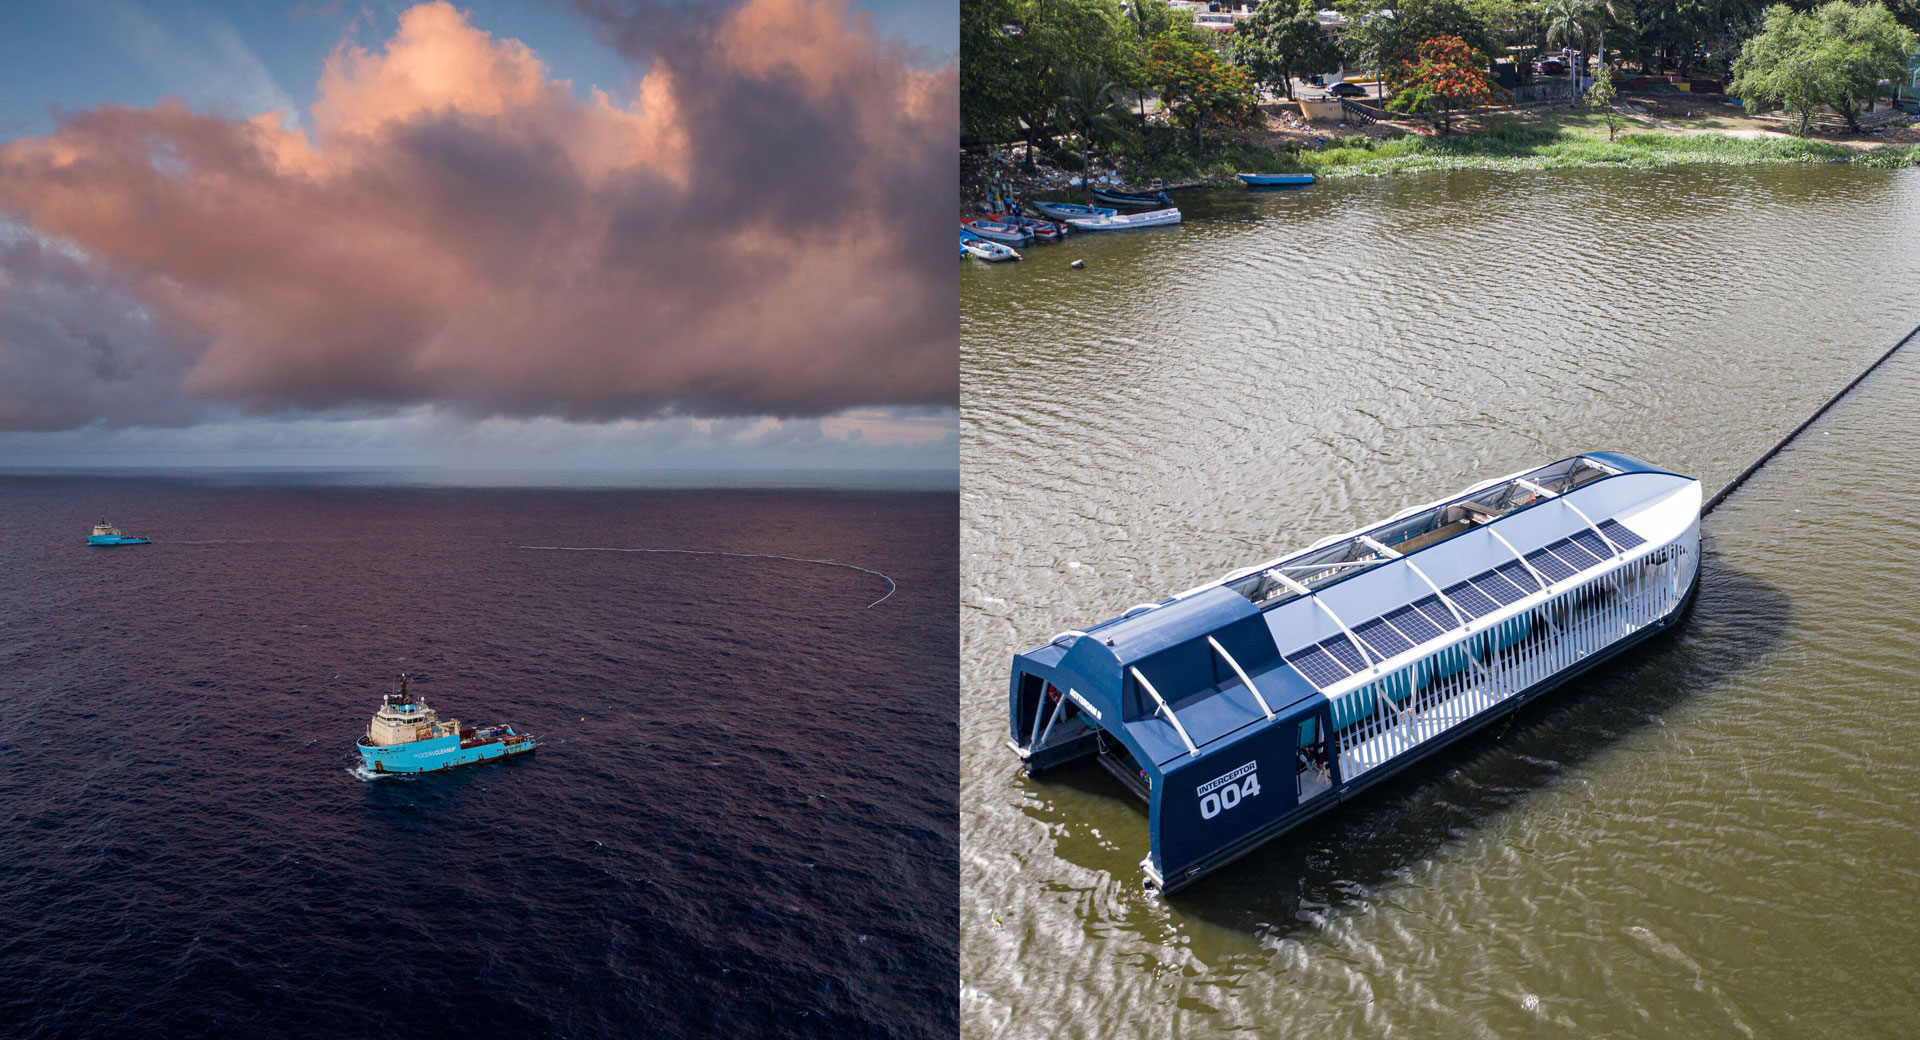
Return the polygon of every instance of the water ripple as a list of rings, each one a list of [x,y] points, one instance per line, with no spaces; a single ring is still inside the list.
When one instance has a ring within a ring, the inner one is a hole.
[[[1040,250],[1013,272],[963,271],[962,828],[963,1025],[978,1037],[1675,1035],[1679,1036],[1908,1035],[1920,922],[1905,912],[1920,875],[1920,715],[1909,702],[1920,629],[1906,591],[1919,583],[1920,498],[1904,474],[1920,446],[1910,404],[1920,392],[1920,356],[1897,358],[1713,515],[1700,607],[1677,637],[1574,687],[1342,813],[1266,848],[1168,902],[1138,889],[1145,814],[1097,768],[1028,783],[1004,748],[1007,655],[1042,638],[1499,472],[1597,447],[1626,450],[1720,485],[1920,319],[1920,172],[1795,166],[1440,174],[1324,185],[1297,194],[1196,194],[1180,233],[1087,238]]]

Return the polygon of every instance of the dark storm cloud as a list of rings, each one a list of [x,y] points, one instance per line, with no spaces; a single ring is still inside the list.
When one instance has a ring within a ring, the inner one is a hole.
[[[192,412],[171,389],[184,372],[186,351],[154,322],[135,287],[112,271],[23,235],[8,235],[0,227],[0,429],[49,430],[79,426],[107,414],[126,422],[169,423],[184,421]]]

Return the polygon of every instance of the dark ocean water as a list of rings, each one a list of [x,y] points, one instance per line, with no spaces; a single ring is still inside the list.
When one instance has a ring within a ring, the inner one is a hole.
[[[479,490],[265,485],[230,480],[0,477],[0,997],[0,1035],[11,1037],[199,1036],[300,1037],[946,1036],[956,1031],[956,501],[953,492]],[[418,777],[356,778],[353,743],[400,670],[445,718],[515,724],[547,742],[524,758]],[[800,563],[701,556],[522,550],[518,545],[691,548],[843,560],[892,575],[897,593],[872,574]],[[82,543],[101,514],[156,545],[95,550]]]

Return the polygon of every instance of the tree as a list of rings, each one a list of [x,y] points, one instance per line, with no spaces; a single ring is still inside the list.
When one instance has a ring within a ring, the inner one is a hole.
[[[1798,117],[1797,133],[1805,137],[1820,106],[1840,92],[1839,75],[1831,48],[1825,47],[1817,17],[1809,13],[1796,12],[1782,4],[1769,8],[1762,31],[1743,46],[1734,66],[1733,92],[1751,104],[1781,104]]]
[[[962,131],[976,140],[1003,140],[1025,137],[1029,164],[1036,141],[1047,138],[1050,116],[1064,91],[1067,71],[1076,67],[1098,68],[1110,74],[1138,63],[1138,46],[1116,0],[966,0],[961,9],[961,41]]]
[[[1452,109],[1484,104],[1493,99],[1496,89],[1486,72],[1484,58],[1460,37],[1448,35],[1423,41],[1419,46],[1416,59],[1402,69],[1397,78],[1400,85],[1389,107],[1398,110],[1425,114],[1442,135],[1449,134]]]
[[[1596,19],[1589,0],[1546,0],[1544,11],[1546,36],[1549,42],[1562,43],[1577,56],[1580,50],[1579,45],[1593,33]],[[1569,103],[1577,100],[1579,75],[1581,62],[1570,55],[1569,66]]]
[[[1293,96],[1290,82],[1294,76],[1327,72],[1339,66],[1338,48],[1326,38],[1312,0],[1267,0],[1260,4],[1252,17],[1237,23],[1229,41],[1233,61],[1247,71],[1255,82],[1289,98]]]
[[[1417,61],[1423,42],[1445,36],[1458,37],[1489,60],[1501,51],[1486,21],[1460,0],[1349,0],[1339,6],[1349,16],[1351,24],[1341,37],[1340,47],[1355,66],[1375,69],[1390,77]]]
[[[1844,116],[1851,130],[1861,130],[1858,118],[1861,106],[1879,95],[1881,81],[1904,79],[1907,59],[1915,49],[1915,34],[1903,26],[1880,2],[1860,5],[1835,0],[1814,11],[1836,67],[1838,93],[1829,103]]]
[[[1168,34],[1156,38],[1149,44],[1147,61],[1148,77],[1157,89],[1173,121],[1192,132],[1195,151],[1201,153],[1203,146],[1203,127],[1209,121],[1246,112],[1252,109],[1256,101],[1254,89],[1246,74],[1222,60],[1206,48],[1187,39]]]
[[[1158,0],[1127,0],[1124,7],[1128,23],[1133,29],[1137,46],[1132,49],[1131,60],[1125,69],[1109,70],[1137,94],[1140,120],[1144,123],[1146,116],[1144,104],[1145,93],[1150,86],[1145,65],[1147,47],[1151,40],[1162,35],[1174,35],[1199,43],[1203,42],[1203,33],[1194,22],[1191,11],[1169,7]]]
[[[1540,35],[1540,21],[1539,4],[1530,0],[1464,0],[1465,7],[1475,20],[1484,26],[1494,42],[1503,48],[1537,43]]]
[[[1599,60],[1598,78],[1605,78],[1608,66],[1608,51],[1605,37],[1610,26],[1625,24],[1630,26],[1631,8],[1628,0],[1592,0],[1591,11],[1598,29],[1597,51]]]
[[[1102,71],[1078,65],[1065,74],[1063,94],[1056,100],[1056,114],[1069,130],[1079,135],[1086,144],[1085,163],[1090,172],[1092,166],[1094,149],[1098,146],[1124,142],[1132,138],[1133,116],[1124,102],[1119,86]]]
[[[1799,134],[1806,135],[1820,106],[1827,105],[1843,115],[1851,127],[1858,130],[1858,107],[1878,94],[1880,81],[1903,76],[1917,38],[1879,3],[1860,5],[1834,0],[1815,10],[1798,13],[1782,4],[1768,8],[1761,32],[1745,43],[1734,65],[1733,91],[1750,102],[1782,105],[1797,115]]]
[[[968,0],[960,6],[960,59],[959,63],[962,139],[993,141],[1007,140],[1018,134],[1019,122],[1014,103],[1017,84],[1009,63],[1015,46],[1005,29],[1016,18],[1014,0]]]
[[[1600,67],[1594,81],[1586,96],[1586,103],[1599,111],[1609,131],[1609,141],[1613,140],[1620,124],[1620,115],[1614,107],[1616,92],[1611,75],[1603,62]]]

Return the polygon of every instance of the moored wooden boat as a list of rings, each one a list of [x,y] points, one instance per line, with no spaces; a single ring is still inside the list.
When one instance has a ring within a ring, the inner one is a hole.
[[[1003,222],[978,218],[961,219],[962,228],[981,238],[1008,245],[1024,245],[1033,240],[1033,234],[1025,228]]]
[[[1115,231],[1174,225],[1181,222],[1181,213],[1176,207],[1152,211],[1103,217],[1073,218],[1067,221],[1069,226],[1080,231]]]
[[[970,236],[962,238],[960,245],[965,251],[978,259],[989,262],[1001,262],[1024,259],[1019,253],[1007,245],[977,237]]]
[[[1036,200],[1027,203],[1043,216],[1060,221],[1064,221],[1074,218],[1099,217],[1110,217],[1118,215],[1118,209],[1074,203],[1066,203]]]
[[[989,218],[997,222],[1010,225],[1027,230],[1037,241],[1057,241],[1067,234],[1069,228],[1063,223],[1059,223],[1027,217],[1016,213],[989,213]]]
[[[1137,209],[1155,207],[1169,207],[1173,204],[1167,193],[1163,190],[1151,193],[1134,193],[1093,186],[1091,193],[1096,201],[1115,207]]]

